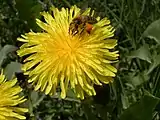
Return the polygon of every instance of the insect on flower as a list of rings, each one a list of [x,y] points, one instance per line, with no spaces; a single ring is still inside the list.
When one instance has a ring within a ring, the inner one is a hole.
[[[93,17],[86,15],[80,15],[78,16],[72,20],[72,22],[70,24],[69,29],[69,33],[73,35],[75,35],[79,33],[80,34],[85,31],[89,34],[90,34],[94,24],[97,23],[97,20]]]
[[[38,90],[46,94],[53,95],[57,94],[57,90],[60,86],[60,95],[62,99],[66,98],[68,90],[72,90],[79,99],[84,99],[86,95],[92,96],[97,94],[95,90],[94,85],[99,85],[108,84],[112,82],[117,73],[117,69],[111,64],[117,61],[119,56],[118,51],[113,51],[117,44],[117,40],[112,38],[114,34],[115,29],[110,24],[110,20],[106,17],[102,19],[98,16],[94,18],[91,16],[95,16],[94,11],[91,11],[91,8],[87,8],[84,12],[76,6],[72,6],[70,9],[64,8],[60,9],[52,7],[51,10],[53,13],[53,15],[46,12],[41,13],[45,21],[42,21],[38,19],[36,20],[37,24],[41,27],[43,32],[32,32],[27,33],[17,40],[24,42],[24,44],[16,53],[21,57],[26,57],[26,58],[22,67],[24,74],[28,76],[28,82],[32,84],[34,90]]]

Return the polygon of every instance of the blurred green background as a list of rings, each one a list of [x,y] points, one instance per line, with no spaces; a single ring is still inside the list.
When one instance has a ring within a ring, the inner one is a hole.
[[[23,93],[29,101],[23,105],[29,107],[29,113],[26,114],[27,120],[160,120],[160,106],[159,102],[160,92],[160,0],[0,0],[0,68],[3,68],[8,80],[16,76],[18,80],[18,84],[24,89]],[[48,11],[51,6],[69,8],[73,5],[76,5],[82,9],[90,7],[96,11],[96,16],[104,17],[108,17],[116,30],[115,34],[115,38],[118,39],[118,46],[116,49],[120,51],[120,60],[116,65],[118,69],[118,73],[113,83],[109,85],[105,85],[101,87],[95,86],[97,94],[96,96],[87,98],[85,100],[81,101],[75,98],[74,94],[70,91],[68,92],[68,96],[65,100],[60,99],[59,94],[52,97],[44,95],[43,93],[33,91],[33,89],[26,81],[27,76],[24,76],[21,70],[21,65],[24,58],[20,58],[17,56],[15,51],[23,44],[17,41],[17,37],[20,37],[20,35],[30,31],[31,29],[38,32],[40,29],[35,22],[35,18],[41,19],[39,12],[44,11]]]

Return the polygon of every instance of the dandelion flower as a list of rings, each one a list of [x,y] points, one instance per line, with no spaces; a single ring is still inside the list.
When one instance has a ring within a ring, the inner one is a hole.
[[[27,56],[27,57],[24,61],[23,70],[29,77],[29,82],[33,84],[36,91],[37,90],[43,91],[47,94],[54,95],[59,85],[61,92],[61,97],[64,98],[66,97],[67,89],[70,88],[75,92],[78,98],[84,99],[84,95],[88,94],[89,96],[96,95],[93,85],[102,85],[102,83],[108,84],[108,83],[113,81],[113,77],[115,77],[115,73],[117,72],[116,68],[110,64],[117,61],[118,55],[118,51],[113,51],[113,49],[117,44],[117,40],[111,38],[114,34],[114,28],[110,25],[110,21],[106,18],[101,19],[101,21],[99,17],[96,18],[98,22],[94,25],[92,30],[90,34],[86,33],[81,34],[73,35],[69,33],[69,27],[71,22],[79,15],[88,15],[91,13],[92,17],[94,13],[90,11],[90,8],[83,12],[83,14],[78,7],[74,6],[69,9],[62,8],[60,11],[56,8],[51,8],[53,13],[43,12],[41,13],[44,18],[46,22],[43,22],[37,19],[37,23],[44,31],[36,33],[32,31],[22,36],[22,38],[18,38],[19,41],[25,42],[20,48],[17,52],[20,57]]]
[[[27,99],[23,99],[25,98],[18,95],[22,90],[19,86],[16,85],[17,80],[15,79],[8,81],[6,81],[5,77],[1,72],[0,79],[0,120],[16,120],[25,119],[24,113],[28,111],[28,109],[24,108],[16,107],[21,103],[22,103]]]

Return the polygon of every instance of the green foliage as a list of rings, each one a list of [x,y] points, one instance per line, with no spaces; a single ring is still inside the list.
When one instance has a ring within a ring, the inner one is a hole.
[[[150,24],[145,31],[144,30],[143,37],[147,37],[151,39],[154,39],[159,45],[160,41],[160,33],[159,35],[160,29],[159,31],[160,25],[160,20],[158,20],[154,21],[152,24],[151,22],[151,26]]]
[[[138,50],[132,51],[128,57],[129,58],[133,59],[134,58],[138,58],[142,60],[147,61],[149,63],[151,63],[151,54],[149,50],[149,48],[147,44],[143,45],[145,46],[141,46]]]
[[[144,95],[144,97],[142,97],[140,101],[136,102],[135,104],[131,106],[126,110],[125,110],[123,114],[121,115],[120,120],[128,120],[126,119],[135,120],[151,120],[152,118],[152,112],[156,106],[159,101],[159,98],[155,98],[154,96],[148,95]]]
[[[89,1],[81,0],[4,0],[0,0],[0,64],[0,68],[4,68],[5,73],[8,79],[13,78],[15,74],[19,81],[20,86],[22,86],[24,90],[23,92],[28,99],[27,104],[29,107],[29,115],[26,115],[28,120],[92,120],[129,120],[127,119],[136,120],[160,120],[160,106],[159,102],[160,92],[160,29],[160,7],[159,9],[160,1],[158,0],[149,0],[151,1],[143,0],[87,0]],[[117,48],[120,52],[120,59],[117,65],[118,71],[117,76],[112,84],[101,87],[94,86],[97,92],[96,96],[87,98],[83,101],[76,99],[73,93],[69,91],[66,99],[62,100],[58,95],[51,97],[38,92],[33,91],[31,86],[26,81],[26,76],[22,74],[20,69],[23,58],[18,57],[15,52],[22,43],[18,42],[17,39],[22,34],[27,32],[31,29],[35,31],[40,31],[35,22],[35,18],[41,18],[39,12],[49,10],[49,7],[54,6],[59,8],[64,7],[69,7],[75,4],[83,9],[90,7],[96,10],[96,15],[102,18],[107,17],[111,20],[111,24],[116,28],[115,36],[118,40],[118,46]]]
[[[42,7],[38,1],[36,0],[22,0],[24,1],[20,0],[15,0],[16,4],[15,6],[17,9],[20,19],[21,19],[27,22],[28,27],[33,30],[37,30],[38,28],[38,26],[36,24],[36,18],[39,18],[40,16],[40,12],[42,11]]]

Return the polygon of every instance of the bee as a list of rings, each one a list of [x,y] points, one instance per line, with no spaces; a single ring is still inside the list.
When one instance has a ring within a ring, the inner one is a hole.
[[[84,32],[85,30],[89,35],[91,32],[94,24],[97,23],[97,20],[93,17],[85,15],[80,15],[78,16],[72,20],[72,21],[69,26],[69,32],[71,35],[75,35],[79,33],[80,34]]]

